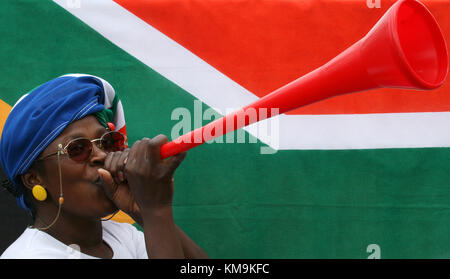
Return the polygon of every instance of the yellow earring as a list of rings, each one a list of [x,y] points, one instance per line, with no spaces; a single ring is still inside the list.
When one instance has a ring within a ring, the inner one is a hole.
[[[34,185],[32,189],[32,194],[35,199],[39,201],[45,201],[47,197],[47,192],[45,188],[43,186],[39,185]]]

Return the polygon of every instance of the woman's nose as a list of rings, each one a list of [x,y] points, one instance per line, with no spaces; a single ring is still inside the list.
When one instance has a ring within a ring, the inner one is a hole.
[[[107,156],[107,152],[97,146],[96,144],[93,144],[93,148],[92,153],[93,153],[90,159],[90,163],[93,165],[103,165]]]

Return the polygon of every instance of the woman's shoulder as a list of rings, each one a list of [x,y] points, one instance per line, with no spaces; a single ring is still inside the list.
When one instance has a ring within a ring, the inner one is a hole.
[[[24,232],[4,251],[0,258],[3,259],[16,259],[53,258],[51,259],[60,258],[67,258],[67,246],[46,234],[36,229],[30,228],[26,228]]]
[[[105,240],[111,247],[115,253],[115,258],[148,258],[145,247],[145,240],[143,232],[137,229],[135,226],[128,223],[123,223],[109,220],[104,222],[103,223],[103,236]]]
[[[134,233],[142,233],[141,231],[137,229],[137,227],[133,224],[123,222],[119,222],[111,220],[109,220],[103,222],[103,229],[104,231],[115,232]]]
[[[132,241],[134,240],[143,238],[143,232],[139,230],[133,225],[128,223],[124,223],[111,220],[110,220],[103,222],[103,228],[104,236],[107,235],[111,236],[115,238],[121,242],[124,241]]]

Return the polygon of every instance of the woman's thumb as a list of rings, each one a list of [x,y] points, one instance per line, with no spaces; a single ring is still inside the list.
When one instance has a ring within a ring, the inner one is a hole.
[[[108,196],[111,197],[112,197],[116,189],[116,185],[117,186],[110,172],[104,169],[100,168],[98,171],[100,183],[103,188]]]

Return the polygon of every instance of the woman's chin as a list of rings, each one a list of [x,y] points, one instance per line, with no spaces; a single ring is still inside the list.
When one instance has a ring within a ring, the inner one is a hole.
[[[104,214],[103,218],[104,217],[108,216],[117,212],[119,209],[111,200],[107,199],[106,199],[103,204]]]

